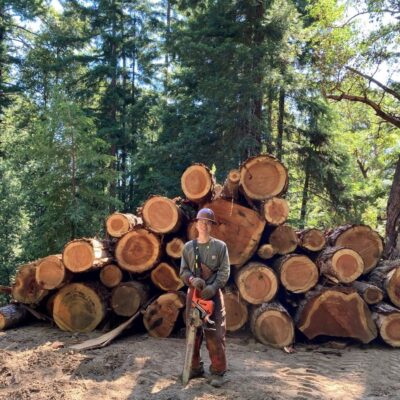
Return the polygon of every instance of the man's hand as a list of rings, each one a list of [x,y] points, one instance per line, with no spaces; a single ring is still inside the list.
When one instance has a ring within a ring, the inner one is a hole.
[[[201,278],[196,277],[192,279],[191,278],[190,282],[192,286],[198,290],[203,290],[206,285],[204,280]]]
[[[216,293],[218,288],[215,285],[211,284],[212,285],[208,285],[202,290],[201,294],[201,298],[205,300],[208,300],[215,296]]]

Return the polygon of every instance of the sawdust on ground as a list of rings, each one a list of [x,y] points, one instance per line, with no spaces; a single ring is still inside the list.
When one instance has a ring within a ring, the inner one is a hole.
[[[380,344],[362,345],[302,344],[295,346],[296,352],[291,354],[261,345],[245,333],[227,335],[227,353],[229,362],[228,381],[222,388],[213,388],[204,377],[190,381],[187,387],[183,388],[179,380],[184,356],[185,342],[183,338],[154,339],[145,334],[128,334],[118,339],[106,348],[81,352],[70,351],[67,346],[98,336],[99,332],[88,334],[70,334],[44,324],[36,324],[0,333],[0,400],[89,400],[93,399],[124,400],[156,399],[161,400],[200,400],[249,399],[253,400],[276,399],[295,399],[299,400],[320,399],[400,399],[400,351]],[[203,353],[206,366],[209,360],[205,347]]]

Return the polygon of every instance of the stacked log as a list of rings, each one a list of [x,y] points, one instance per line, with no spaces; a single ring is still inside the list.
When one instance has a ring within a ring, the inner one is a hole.
[[[185,242],[197,237],[195,215],[202,206],[214,210],[218,224],[212,226],[211,235],[227,244],[232,268],[228,286],[223,290],[227,317],[227,330],[234,331],[248,327],[260,343],[280,348],[294,344],[296,328],[310,339],[320,336],[347,337],[367,343],[379,335],[391,346],[400,347],[400,338],[398,334],[400,298],[400,262],[380,262],[383,246],[381,237],[368,226],[347,224],[325,232],[316,228],[308,228],[298,231],[290,223],[288,202],[284,197],[288,187],[288,173],[286,167],[272,155],[260,155],[247,160],[237,169],[232,169],[222,185],[218,185],[210,169],[202,164],[191,165],[182,173],[181,184],[185,199],[172,199],[157,195],[150,196],[134,214],[115,212],[106,219],[107,240],[96,238],[75,239],[65,245],[62,255],[52,255],[21,267],[11,290],[14,301],[40,307],[44,303],[56,324],[63,330],[87,332],[96,328],[106,319],[114,315],[116,321],[138,314],[143,315],[144,328],[154,337],[167,337],[179,326],[185,305],[184,284],[179,276],[179,264]],[[17,309],[2,313],[0,308],[0,321],[19,321]],[[3,329],[12,326],[13,322],[3,322]]]

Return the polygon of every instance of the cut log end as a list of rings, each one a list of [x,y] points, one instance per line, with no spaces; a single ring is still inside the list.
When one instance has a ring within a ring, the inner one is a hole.
[[[126,233],[133,229],[136,225],[142,224],[142,219],[132,214],[124,214],[116,212],[108,217],[106,221],[106,228],[108,233],[112,236],[118,238],[122,236]]]
[[[181,183],[182,189],[186,197],[191,201],[199,203],[209,198],[212,194],[214,184],[212,175],[209,169],[203,165],[195,164],[186,169],[181,178]]]
[[[296,248],[298,244],[298,238],[294,229],[288,225],[281,225],[274,229],[270,236],[269,242],[275,250],[277,254],[284,255],[293,252]]]
[[[242,300],[237,290],[226,289],[224,292],[224,301],[226,312],[226,329],[231,332],[236,331],[243,327],[246,322],[248,318],[248,311],[247,306]]]
[[[93,248],[90,243],[84,240],[76,240],[67,244],[64,249],[63,254],[63,260],[64,264],[70,271],[75,272],[82,272],[87,270],[91,268],[94,262],[95,257],[94,253]]]
[[[139,309],[148,299],[148,294],[149,290],[146,286],[139,282],[133,281],[122,283],[115,288],[113,290],[110,303],[113,310],[117,315],[126,317],[130,317],[134,315]]]
[[[176,291],[182,288],[184,284],[173,267],[167,263],[164,262],[159,264],[156,268],[151,271],[151,279],[154,284],[161,289],[165,291]]]
[[[123,277],[123,275],[121,269],[116,265],[112,264],[108,264],[101,269],[100,274],[100,280],[104,286],[108,287],[109,288],[113,288],[117,286],[121,281]]]
[[[395,270],[390,273],[390,277],[388,277],[387,282],[387,293],[392,303],[398,307],[400,307],[400,268],[396,268]]]
[[[50,290],[60,287],[67,279],[67,272],[63,263],[61,259],[61,255],[51,255],[39,261],[36,268],[36,280],[39,286],[45,289]]]
[[[321,251],[325,247],[326,243],[326,239],[324,234],[321,230],[312,228],[314,229],[307,229],[304,231],[298,233],[299,239],[299,245],[303,248],[310,251],[314,252]]]
[[[178,259],[182,257],[182,254],[184,246],[184,241],[179,238],[175,238],[166,244],[166,253],[171,257],[175,259]]]
[[[261,246],[260,247],[257,252],[257,253],[259,256],[261,258],[266,260],[271,258],[275,255],[275,251],[271,244],[265,244]]]
[[[289,207],[288,203],[285,199],[281,198],[273,197],[275,198],[270,199],[265,202],[263,206],[264,212],[264,216],[267,222],[272,225],[278,225],[282,224],[287,220],[289,213]]]
[[[144,203],[142,210],[143,219],[147,228],[156,233],[167,233],[175,231],[180,227],[182,217],[178,207],[172,200],[162,196],[153,196]]]

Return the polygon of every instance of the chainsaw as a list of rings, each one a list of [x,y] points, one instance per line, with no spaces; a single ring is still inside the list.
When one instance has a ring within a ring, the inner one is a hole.
[[[197,329],[202,327],[206,330],[215,330],[214,325],[215,323],[210,318],[214,310],[214,302],[211,300],[205,300],[200,297],[197,289],[194,289],[191,305],[191,309],[189,310],[186,344],[186,350],[184,366],[182,376],[182,382],[185,387],[190,379],[190,376],[195,340]]]

